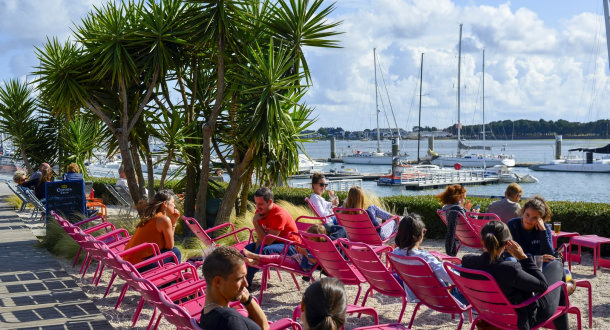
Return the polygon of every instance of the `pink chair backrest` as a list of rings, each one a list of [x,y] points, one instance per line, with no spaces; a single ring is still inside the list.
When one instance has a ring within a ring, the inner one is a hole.
[[[446,214],[446,212],[445,211],[441,209],[437,209],[437,213],[441,220],[443,221],[445,225],[447,225]]]
[[[329,276],[337,278],[346,285],[357,285],[362,282],[355,272],[359,272],[351,267],[338,251],[336,246],[328,236],[324,235],[305,233],[299,233],[308,252],[312,254]],[[318,242],[311,239],[322,239],[325,241]]]
[[[346,254],[359,271],[366,279],[372,288],[381,293],[389,296],[398,297],[406,297],[405,291],[392,274],[385,266],[373,249],[365,243],[348,241],[344,239],[339,239],[341,247]]]
[[[321,217],[321,216],[313,206],[311,203],[310,199],[307,197],[306,196],[305,200],[307,203],[309,207],[315,215],[317,217]]]
[[[472,305],[474,309],[478,311],[481,317],[487,320],[493,320],[500,324],[504,325],[508,328],[517,328],[518,317],[516,311],[507,299],[495,280],[489,273],[465,268],[446,262],[445,261],[444,266],[450,276],[460,291]]]
[[[460,242],[464,245],[470,247],[478,249],[482,249],[483,247],[481,240],[480,231],[473,227],[465,216],[460,212],[455,211],[458,215],[456,226],[456,230],[455,235]]]
[[[163,293],[149,281],[137,275],[133,274],[129,283],[149,302],[153,304],[158,308],[165,319],[170,323],[177,327],[177,329],[193,329],[194,324],[191,321],[191,317],[186,310],[170,301],[167,296]],[[198,326],[194,329],[200,329]]]
[[[299,216],[295,221],[297,227],[299,231],[304,232],[308,230],[312,225],[317,224],[322,224],[326,223],[326,219],[327,218],[315,216],[317,217],[305,216]]]
[[[371,221],[367,212],[362,209],[357,209],[335,208],[334,213],[339,224],[345,228],[349,240],[353,242],[360,242],[372,245],[383,245],[383,243]],[[356,212],[353,214],[349,214],[344,212]]]
[[[213,241],[210,237],[203,229],[196,219],[191,217],[187,217],[183,216],[183,220],[187,226],[206,246],[210,246],[215,245]]]
[[[479,233],[480,233],[483,226],[487,223],[491,221],[500,221],[501,223],[501,220],[496,214],[492,213],[482,213],[470,212],[466,212],[466,216],[468,220],[474,229]]]
[[[445,286],[441,283],[425,260],[419,257],[404,256],[388,253],[386,255],[389,259],[392,266],[418,299],[427,306],[437,311],[445,313],[460,313],[464,311],[449,292]]]

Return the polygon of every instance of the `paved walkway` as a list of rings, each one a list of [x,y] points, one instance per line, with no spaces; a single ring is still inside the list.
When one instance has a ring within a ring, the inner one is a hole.
[[[3,183],[0,189],[0,329],[113,329],[94,304],[68,275],[52,255],[46,250],[35,246],[37,241],[31,229],[25,225],[13,209],[7,203],[3,202],[10,192]]]

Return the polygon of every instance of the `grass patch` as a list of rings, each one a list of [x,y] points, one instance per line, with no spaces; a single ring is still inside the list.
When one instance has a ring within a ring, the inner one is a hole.
[[[11,195],[11,196],[6,197],[4,201],[15,208],[16,209],[20,209],[23,203],[21,199],[15,195]],[[33,206],[29,205],[26,207],[30,208]]]

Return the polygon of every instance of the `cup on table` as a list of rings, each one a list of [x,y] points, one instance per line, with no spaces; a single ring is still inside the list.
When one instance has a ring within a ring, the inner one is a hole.
[[[561,222],[553,222],[553,226],[555,234],[559,234],[561,230]]]
[[[535,262],[537,267],[541,270],[542,270],[543,264],[544,258],[543,260],[543,255],[536,255],[534,256],[534,260]]]

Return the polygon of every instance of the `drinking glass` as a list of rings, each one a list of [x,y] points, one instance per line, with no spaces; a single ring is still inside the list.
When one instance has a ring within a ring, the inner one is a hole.
[[[555,234],[559,234],[561,230],[561,222],[553,222],[553,226]]]
[[[543,264],[543,255],[535,255],[534,258],[536,264],[539,269],[542,270]]]

